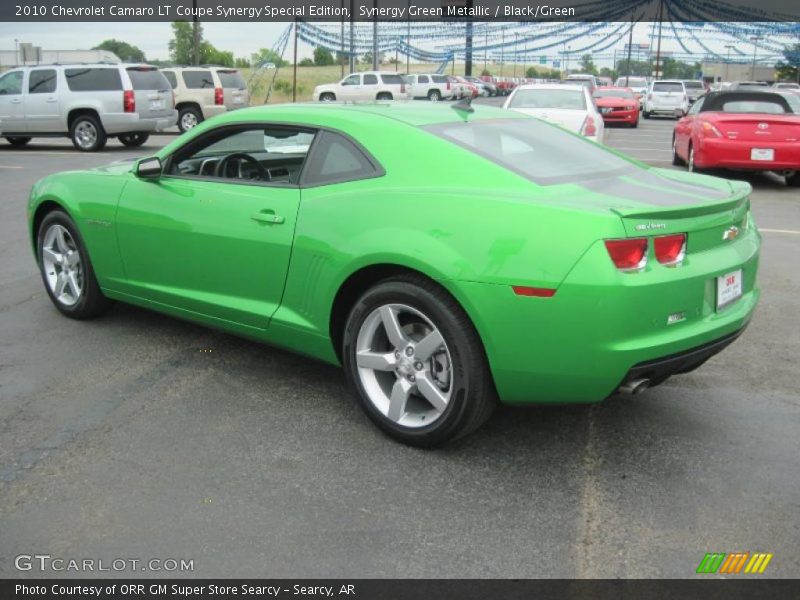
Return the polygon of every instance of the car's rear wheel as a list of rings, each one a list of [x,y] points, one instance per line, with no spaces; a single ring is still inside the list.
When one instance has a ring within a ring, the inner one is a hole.
[[[12,146],[21,147],[26,145],[33,139],[30,137],[21,137],[15,136],[13,137],[6,137],[6,139]]]
[[[353,307],[346,323],[343,345],[343,362],[348,381],[363,409],[378,427],[395,439],[407,444],[424,447],[438,446],[475,430],[488,419],[496,404],[496,395],[481,341],[467,315],[450,295],[435,284],[421,277],[410,275],[383,281],[366,292]]]
[[[70,130],[70,136],[73,144],[78,150],[86,152],[92,152],[101,150],[105,147],[107,140],[107,135],[104,130],[100,121],[96,116],[89,114],[78,115],[73,121]]]
[[[178,119],[178,128],[183,133],[195,127],[204,120],[198,107],[187,106],[180,109]]]
[[[651,113],[646,111],[644,111],[643,110],[642,115],[645,119],[650,119]]]
[[[689,172],[697,172],[698,170],[695,164],[695,153],[691,142],[688,147],[688,153],[687,166]]]
[[[336,100],[335,94],[327,92],[329,93],[322,93],[319,98],[321,102],[332,102]]]
[[[131,147],[138,147],[144,144],[149,138],[149,133],[140,132],[138,133],[129,133],[118,136],[119,141],[126,146]]]
[[[795,171],[792,175],[785,177],[786,184],[790,187],[800,187],[800,171]]]
[[[675,166],[682,166],[687,163],[678,155],[677,148],[677,141],[676,136],[673,136],[672,149],[672,164]]]
[[[427,96],[429,101],[433,102],[437,102],[441,100],[441,93],[437,90],[430,90]]]
[[[101,315],[112,302],[103,295],[95,277],[94,271],[84,244],[76,225],[66,213],[60,210],[54,210],[44,217],[37,233],[37,252],[41,275],[47,292],[51,300],[58,310],[71,318],[84,319]]]
[[[380,101],[390,100],[394,99],[391,93],[386,92],[382,92],[378,94],[377,93],[376,99]]]

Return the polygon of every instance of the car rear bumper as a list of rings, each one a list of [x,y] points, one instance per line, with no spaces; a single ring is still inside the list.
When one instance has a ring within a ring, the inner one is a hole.
[[[224,114],[230,110],[229,108],[224,105],[209,104],[207,105],[202,105],[201,108],[202,114],[204,119],[209,119],[220,114]]]
[[[742,141],[720,138],[710,139],[706,138],[695,145],[695,166],[703,168],[726,168],[761,171],[776,170],[800,170],[800,145],[796,142]],[[774,150],[774,161],[751,160],[751,151],[757,148],[761,149],[770,148]]]
[[[107,134],[116,135],[124,133],[141,132],[149,132],[160,131],[174,126],[177,122],[178,113],[173,109],[170,114],[166,116],[147,118],[142,118],[138,113],[106,113],[101,116],[103,127]]]
[[[634,110],[629,111],[614,111],[607,113],[600,113],[605,123],[624,122],[635,122],[638,117],[638,111]]]
[[[637,367],[649,367],[667,358],[688,355],[691,351],[742,330],[750,320],[760,295],[756,278],[759,258],[760,236],[752,226],[733,242],[690,254],[682,265],[671,268],[655,263],[639,273],[622,273],[613,268],[602,241],[595,243],[575,266],[563,282],[553,284],[557,291],[551,298],[516,296],[510,286],[458,282],[465,297],[454,291],[472,318],[482,338],[500,399],[507,404],[555,404],[599,402],[613,394]],[[717,309],[716,278],[738,269],[742,270],[742,297],[723,308]],[[692,367],[677,360],[668,362],[654,377]]]

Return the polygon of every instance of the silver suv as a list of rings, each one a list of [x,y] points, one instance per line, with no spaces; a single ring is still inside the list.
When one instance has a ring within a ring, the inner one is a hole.
[[[161,69],[173,88],[178,114],[178,127],[181,132],[185,132],[204,120],[231,110],[249,106],[249,95],[246,82],[237,69],[204,65],[189,67],[165,67]]]
[[[5,138],[13,145],[24,146],[34,137],[68,136],[79,151],[98,151],[104,147],[109,137],[115,136],[126,146],[140,146],[147,140],[151,132],[162,130],[175,125],[177,118],[173,95],[169,83],[157,67],[144,64],[125,64],[98,63],[92,64],[37,65],[13,68],[0,76],[0,120]]]

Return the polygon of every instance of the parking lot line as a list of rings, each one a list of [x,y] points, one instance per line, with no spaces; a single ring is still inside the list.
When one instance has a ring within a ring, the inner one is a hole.
[[[759,232],[774,233],[785,234],[796,235],[800,235],[800,231],[796,230],[772,229],[766,228],[762,228],[758,227]]]
[[[7,169],[20,170],[25,168],[20,166],[0,165],[0,169]]]

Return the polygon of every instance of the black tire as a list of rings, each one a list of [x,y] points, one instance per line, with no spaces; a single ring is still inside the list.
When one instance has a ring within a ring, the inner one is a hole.
[[[137,133],[131,133],[123,134],[118,136],[119,141],[124,145],[130,147],[137,147],[141,146],[149,139],[150,135],[148,133],[141,132]]]
[[[351,310],[344,331],[342,352],[344,369],[348,383],[362,408],[373,422],[389,436],[403,443],[420,447],[436,447],[468,434],[480,427],[491,415],[497,404],[497,396],[481,340],[469,318],[458,303],[442,288],[421,276],[403,275],[380,282],[363,294]],[[356,344],[360,330],[369,316],[378,308],[388,304],[403,304],[426,315],[442,335],[451,359],[451,397],[444,411],[429,425],[410,427],[401,425],[382,413],[370,399],[363,386],[356,363]]]
[[[114,303],[103,295],[97,282],[90,259],[80,232],[71,218],[63,210],[55,210],[48,213],[42,221],[37,232],[37,255],[40,271],[45,289],[55,307],[65,316],[76,319],[89,319],[102,314]],[[82,287],[80,294],[74,304],[67,304],[56,297],[48,281],[48,274],[43,257],[43,248],[47,232],[54,225],[59,225],[67,231],[76,250],[80,261],[77,271]]]
[[[439,90],[430,90],[427,95],[428,100],[432,102],[437,102],[441,100],[441,94]]]
[[[650,119],[650,113],[646,111],[644,111],[643,110],[642,115],[645,119]]]
[[[102,150],[105,146],[107,142],[107,135],[98,117],[91,114],[82,114],[73,119],[70,128],[70,137],[75,148],[84,152],[93,152]],[[93,136],[89,136],[84,138],[82,134],[84,129],[88,131],[93,132]]]
[[[192,106],[184,106],[179,111],[177,125],[182,134],[188,131],[203,121],[202,113],[198,107]]]
[[[378,94],[377,93],[376,100],[382,101],[380,100],[393,100],[393,97],[391,93],[386,92],[382,92]]]
[[[676,139],[673,135],[672,146],[672,165],[677,166],[682,166],[686,165],[686,161],[685,161],[677,154],[676,147]]]
[[[21,137],[16,136],[12,137],[6,137],[5,139],[13,146],[18,147],[22,147],[28,144],[32,139],[31,137]]]
[[[789,187],[800,187],[800,171],[796,171],[793,175],[785,178],[786,184]]]
[[[327,92],[320,94],[319,98],[320,102],[332,102],[336,100],[336,97],[334,93],[328,92]]]

